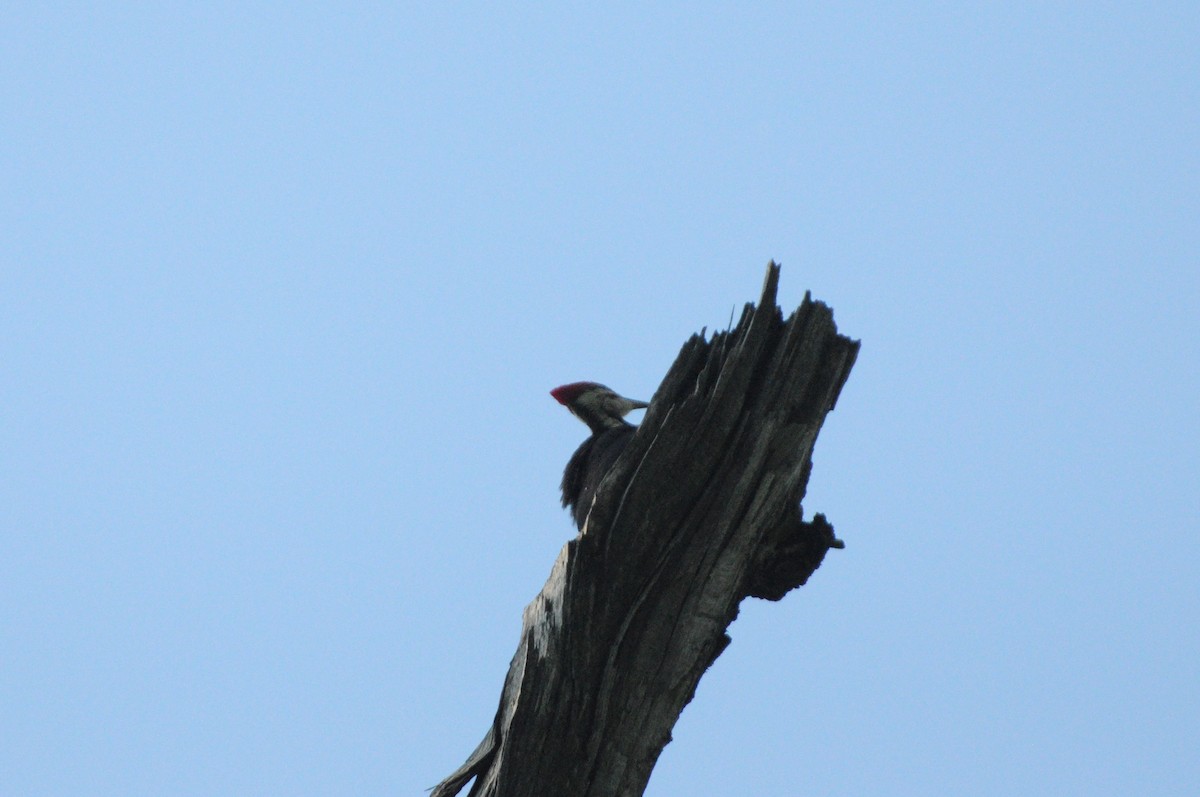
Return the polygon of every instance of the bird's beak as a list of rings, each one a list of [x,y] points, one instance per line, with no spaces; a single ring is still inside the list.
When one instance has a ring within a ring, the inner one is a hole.
[[[628,408],[625,413],[627,413],[633,410],[647,408],[650,404],[647,402],[630,399],[625,399]]]

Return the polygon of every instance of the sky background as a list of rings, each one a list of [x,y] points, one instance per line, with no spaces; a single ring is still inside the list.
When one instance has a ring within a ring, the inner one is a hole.
[[[522,617],[574,527],[557,502],[561,468],[587,432],[546,391],[585,378],[648,399],[687,337],[757,298],[768,258],[783,263],[779,302],[789,313],[810,289],[863,351],[817,444],[805,512],[826,512],[844,541],[807,585],[776,605],[749,600],[659,761],[646,795],[1175,795],[1200,793],[1199,466],[1200,424],[1200,11],[1195,3],[813,4],[260,4],[10,3],[0,18],[0,795],[420,795],[465,760],[491,722]]]

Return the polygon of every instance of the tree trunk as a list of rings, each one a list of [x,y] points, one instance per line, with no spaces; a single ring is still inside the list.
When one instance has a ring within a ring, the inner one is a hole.
[[[634,797],[643,793],[655,763],[704,672],[731,641],[725,632],[746,596],[776,600],[808,580],[830,547],[843,547],[822,515],[804,522],[800,505],[811,468],[811,451],[826,414],[832,409],[857,355],[859,343],[838,334],[829,308],[808,295],[786,322],[775,302],[780,267],[771,262],[758,308],[748,303],[736,328],[705,339],[703,332],[687,341],[654,397],[639,430],[604,479],[582,531],[562,548],[543,590],[524,611],[520,644],[510,666],[492,727],[466,763],[434,789],[431,797],[453,797],[474,776],[470,797]]]

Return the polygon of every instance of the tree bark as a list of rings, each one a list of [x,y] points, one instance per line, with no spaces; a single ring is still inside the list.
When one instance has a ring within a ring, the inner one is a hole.
[[[524,611],[520,644],[509,668],[493,725],[468,761],[434,789],[431,797],[453,797],[474,777],[469,797],[632,797],[643,794],[654,764],[704,672],[731,641],[725,632],[746,596],[776,600],[808,580],[830,547],[843,547],[822,514],[804,522],[801,505],[811,467],[811,452],[826,414],[832,409],[853,365],[860,344],[838,334],[830,308],[808,296],[786,322],[775,302],[780,267],[771,262],[758,307],[748,303],[736,327],[706,339],[703,332],[689,339],[658,389],[636,434],[603,480],[581,533],[563,547],[541,592]]]

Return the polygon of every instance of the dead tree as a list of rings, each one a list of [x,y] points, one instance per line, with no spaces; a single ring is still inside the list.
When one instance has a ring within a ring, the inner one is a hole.
[[[706,339],[702,331],[687,342],[655,394],[641,426],[600,485],[581,533],[563,547],[542,591],[524,611],[520,643],[509,668],[493,725],[467,762],[433,789],[432,797],[453,797],[474,777],[470,797],[634,797],[643,793],[655,763],[704,672],[731,641],[725,632],[746,596],[776,600],[807,581],[830,548],[843,546],[822,514],[805,522],[801,502],[811,468],[811,451],[826,414],[832,409],[854,362],[859,344],[837,333],[830,308],[808,296],[785,322],[776,302],[779,266],[770,263],[758,308],[748,303],[736,327]]]

